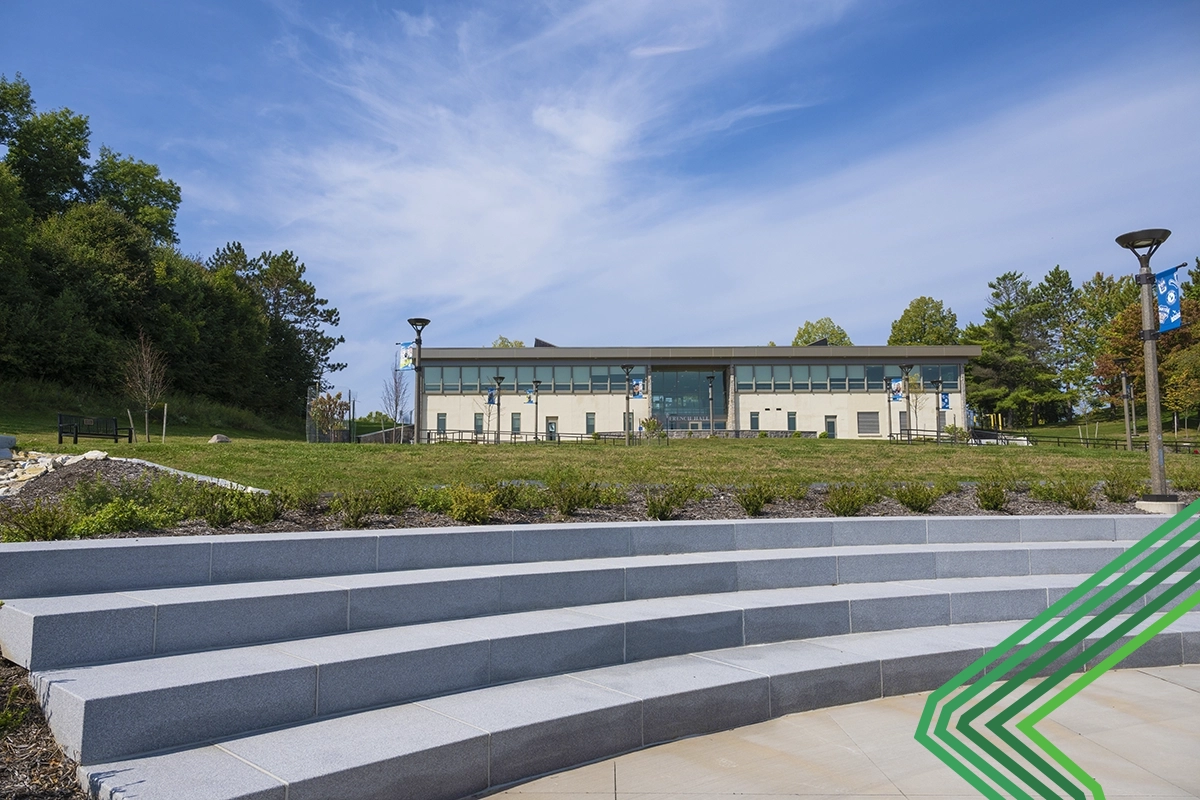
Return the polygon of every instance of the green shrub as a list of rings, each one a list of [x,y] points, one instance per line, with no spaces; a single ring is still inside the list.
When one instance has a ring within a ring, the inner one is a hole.
[[[226,497],[218,493],[212,493],[199,516],[211,527],[216,528],[228,527],[236,519],[232,505]]]
[[[1145,483],[1139,476],[1136,470],[1127,466],[1113,466],[1104,476],[1102,487],[1103,494],[1110,502],[1123,503],[1140,493]]]
[[[1062,503],[1075,510],[1089,510],[1095,507],[1095,503],[1091,496],[1091,491],[1094,485],[1091,480],[1079,475],[1062,475],[1058,477],[1031,485],[1029,494],[1036,499],[1044,501]]]
[[[236,490],[227,490],[232,496],[231,501],[233,506],[236,519],[243,520],[258,525],[265,525],[277,519],[280,512],[280,508],[271,495],[259,492],[248,492]]]
[[[418,490],[414,499],[415,505],[423,511],[430,513],[449,513],[452,503],[449,491],[446,487],[423,487]]]
[[[580,508],[592,508],[601,504],[601,491],[596,483],[583,480],[572,472],[560,469],[551,474],[547,481],[547,493],[550,504],[563,516],[569,516]]]
[[[835,483],[828,487],[824,501],[824,506],[836,516],[854,516],[858,514],[865,508],[878,500],[880,496],[879,490],[875,487],[865,483]]]
[[[829,435],[827,431],[821,431],[820,433],[819,431],[817,438],[823,439],[825,438],[829,438]]]
[[[29,708],[20,706],[20,695],[26,690],[20,683],[10,687],[3,709],[0,709],[0,733],[17,728],[25,721]]]
[[[777,488],[779,499],[787,501],[801,501],[807,497],[809,490],[809,484],[798,479],[785,479],[777,483]]]
[[[648,518],[656,520],[668,520],[690,500],[699,499],[708,495],[693,484],[676,482],[665,485],[646,487],[645,491],[646,511]]]
[[[493,497],[490,492],[479,490],[464,484],[458,484],[450,489],[449,494],[451,503],[449,511],[449,515],[455,520],[469,524],[485,524],[490,520],[493,509]]]
[[[284,507],[288,509],[292,509],[308,515],[319,513],[321,506],[320,492],[314,486],[293,486],[284,489],[277,493]]]
[[[1016,484],[1013,478],[1005,471],[995,471],[984,476],[976,483],[976,495],[977,503],[982,510],[1001,511],[1008,499],[1009,494],[1016,490]]]
[[[890,495],[908,509],[916,513],[927,513],[944,493],[939,487],[921,482],[903,482],[892,487]]]
[[[84,480],[77,483],[73,489],[65,495],[63,502],[81,514],[88,514],[106,505],[113,500],[116,495],[115,487],[99,475],[95,475],[91,480]]]
[[[801,432],[797,431],[793,431],[790,435],[791,438],[802,438],[802,436]]]
[[[343,526],[350,528],[357,528],[362,526],[367,516],[377,511],[375,494],[369,490],[359,489],[341,493],[336,497],[331,505],[331,511],[340,515]]]
[[[748,516],[758,516],[766,505],[776,500],[776,490],[768,483],[760,481],[754,481],[745,485],[736,487],[733,492],[734,498]]]
[[[525,511],[534,509],[545,508],[549,503],[546,491],[536,485],[521,481],[497,481],[486,484],[484,489],[492,494],[494,507],[498,509],[508,509]]]
[[[611,484],[598,488],[598,505],[603,506],[619,506],[629,503],[629,492],[625,487],[618,484]]]
[[[180,517],[167,510],[139,504],[131,499],[118,497],[103,507],[76,522],[71,531],[78,535],[90,536],[117,532],[160,529],[172,526],[179,522]]]
[[[765,431],[759,431],[757,438],[763,439],[768,438],[768,433]]]
[[[1176,469],[1172,469],[1174,474],[1170,481],[1173,487],[1178,491],[1192,492],[1196,491],[1200,491],[1200,468],[1193,466],[1189,466]]]
[[[9,542],[38,541],[54,541],[69,538],[74,535],[72,529],[78,518],[77,513],[66,504],[54,504],[38,499],[31,505],[0,505],[0,541]]]
[[[402,513],[414,504],[414,499],[412,491],[407,485],[399,483],[376,486],[373,491],[374,499],[374,506],[377,513],[387,515],[397,515]]]

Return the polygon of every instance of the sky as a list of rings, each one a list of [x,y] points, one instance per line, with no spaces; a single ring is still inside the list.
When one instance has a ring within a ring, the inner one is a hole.
[[[439,2],[260,0],[0,0],[0,74],[28,79],[40,110],[67,107],[90,118],[94,156],[102,145],[157,165],[183,188],[177,226],[182,251],[205,258],[227,242],[240,240],[249,252],[292,250],[307,266],[307,276],[341,313],[339,360],[350,365],[331,380],[374,401],[413,316],[429,317],[426,346],[484,346],[499,336],[569,346],[709,346],[789,344],[800,323],[829,315],[859,344],[882,344],[910,299],[927,294],[951,306],[961,325],[981,319],[994,277],[1013,269],[1036,281],[1059,264],[1080,283],[1095,273],[1132,274],[1137,261],[1112,241],[1120,233],[1154,226],[1174,231],[1153,262],[1162,269],[1200,256],[1200,2],[958,2],[905,0],[647,0]]]

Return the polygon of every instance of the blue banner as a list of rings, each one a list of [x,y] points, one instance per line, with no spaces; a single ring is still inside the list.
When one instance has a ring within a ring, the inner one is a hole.
[[[1158,303],[1159,332],[1165,332],[1179,328],[1181,324],[1181,292],[1177,277],[1178,266],[1156,274],[1156,284]]]
[[[943,392],[940,397],[940,410],[950,410],[950,397],[949,393]]]
[[[414,342],[405,342],[400,344],[400,350],[398,356],[398,369],[402,371],[414,369]]]
[[[495,388],[489,387],[487,390],[487,405],[495,405],[496,401]]]
[[[527,399],[525,404],[534,404],[534,394],[533,390],[526,390]]]
[[[896,378],[891,379],[890,394],[890,400],[893,402],[899,402],[904,400],[903,385],[903,379]]]

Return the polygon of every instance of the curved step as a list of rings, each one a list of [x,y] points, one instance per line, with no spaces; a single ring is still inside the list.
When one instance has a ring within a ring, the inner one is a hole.
[[[33,677],[55,736],[71,758],[86,764],[311,719],[556,674],[723,648],[834,635],[1033,618],[1086,577],[1085,575],[962,579],[808,587],[638,600],[332,635],[280,643],[39,672]]]
[[[735,727],[798,711],[935,688],[1010,634],[1020,624],[999,622],[849,635],[714,651],[592,670],[493,687],[274,730],[171,753],[81,767],[79,780],[101,798],[136,796],[141,800],[280,800],[383,797],[452,800],[663,741]],[[1125,666],[1160,666],[1200,662],[1200,612],[1185,615],[1127,660]]]
[[[345,575],[316,578],[123,591],[104,594],[10,599],[0,609],[0,650],[6,658],[33,671],[284,640],[343,632],[542,609],[658,597],[790,587],[901,580],[1091,572],[1132,546],[1130,541],[1064,542],[879,545],[707,552],[500,564]]]

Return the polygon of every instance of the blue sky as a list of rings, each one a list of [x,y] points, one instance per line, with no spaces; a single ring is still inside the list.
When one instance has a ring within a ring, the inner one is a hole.
[[[980,318],[991,278],[1014,269],[1036,278],[1059,263],[1080,282],[1096,271],[1133,273],[1137,262],[1112,242],[1117,234],[1148,226],[1175,231],[1154,261],[1162,268],[1200,256],[1200,3],[815,1],[489,2],[391,3],[3,0],[0,4],[0,73],[25,75],[42,110],[65,106],[90,117],[94,142],[157,164],[184,189],[177,227],[183,251],[204,256],[235,239],[252,251],[292,249],[307,265],[311,279],[342,313],[340,359],[351,365],[334,379],[372,403],[412,315],[430,316],[429,346],[485,345],[499,335],[578,346],[787,344],[802,321],[831,315],[859,345],[885,343],[891,324],[912,298],[927,293],[951,305],[962,324]]]

